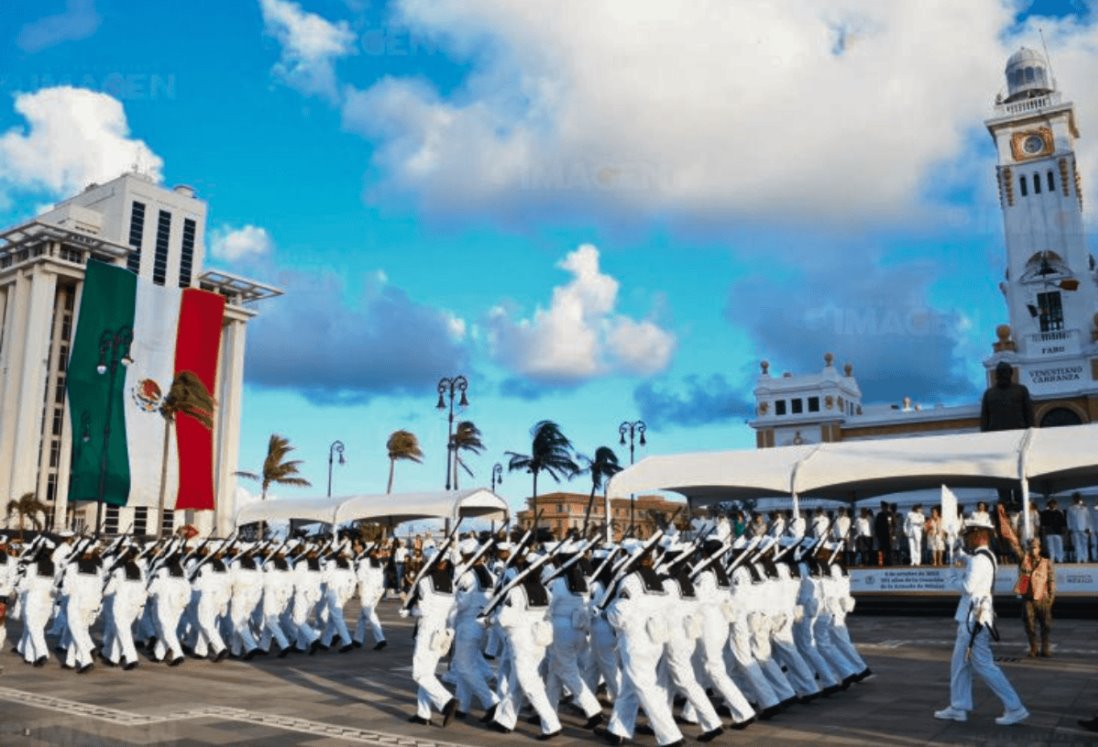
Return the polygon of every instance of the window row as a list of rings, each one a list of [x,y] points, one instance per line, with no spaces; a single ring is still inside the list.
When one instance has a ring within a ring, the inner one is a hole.
[[[1028,196],[1030,185],[1032,185],[1033,194],[1041,194],[1042,190],[1042,178],[1039,172],[1032,173],[1032,182],[1027,175],[1020,176],[1020,193],[1023,197]],[[1049,193],[1053,193],[1055,189],[1054,171],[1048,169],[1046,176],[1047,189]]]
[[[789,414],[797,415],[805,412],[806,399],[797,398],[789,400],[776,400],[774,404],[775,416],[782,416]],[[807,412],[820,412],[820,398],[816,396],[807,397]]]

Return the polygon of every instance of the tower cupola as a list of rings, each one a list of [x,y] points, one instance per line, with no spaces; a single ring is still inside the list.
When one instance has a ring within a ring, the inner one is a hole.
[[[1048,64],[1044,56],[1033,49],[1022,47],[1008,59],[1005,70],[1008,88],[1007,103],[1046,95],[1055,89],[1055,82],[1049,70]]]

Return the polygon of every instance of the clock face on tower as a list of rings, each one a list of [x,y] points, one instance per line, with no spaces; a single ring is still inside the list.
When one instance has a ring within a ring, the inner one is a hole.
[[[1011,140],[1011,148],[1014,159],[1020,161],[1051,154],[1053,150],[1053,138],[1052,133],[1047,127],[1039,129],[1013,133]]]

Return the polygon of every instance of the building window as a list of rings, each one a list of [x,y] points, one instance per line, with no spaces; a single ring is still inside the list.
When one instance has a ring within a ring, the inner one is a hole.
[[[55,501],[57,484],[57,477],[55,473],[50,473],[47,478],[46,495],[47,503],[52,505]]]
[[[105,511],[105,516],[103,530],[106,534],[117,534],[119,529],[119,506],[107,505]]]
[[[1049,192],[1051,193],[1055,191],[1053,170],[1049,170],[1047,173],[1047,187]]]
[[[782,416],[786,414],[786,400],[779,400],[775,402],[775,415]]]
[[[166,280],[169,241],[172,215],[169,211],[159,210],[157,229],[153,270],[153,283],[159,285],[164,285]]]
[[[820,401],[818,396],[808,397],[808,412],[819,412],[820,408]]]
[[[127,268],[134,273],[139,273],[142,241],[145,216],[145,204],[136,201],[132,203],[131,218],[128,241],[129,245],[133,250],[127,258]]]
[[[148,507],[138,507],[134,509],[133,534],[139,536],[144,535],[146,532],[148,515]]]
[[[1020,193],[1022,197],[1028,196],[1027,181],[1027,177],[1023,174],[1020,178]]]
[[[57,436],[61,434],[63,419],[63,409],[55,407],[53,411],[51,434]]]
[[[1033,185],[1035,194],[1041,194],[1041,182],[1039,173],[1034,173],[1033,178]]]
[[[792,414],[801,414],[803,411],[803,402],[800,398],[791,400],[791,408]]]
[[[193,256],[195,240],[196,226],[195,221],[191,219],[185,219],[183,227],[179,280],[179,286],[183,288],[189,287],[191,284],[193,269]]]
[[[1037,304],[1039,312],[1040,332],[1051,332],[1062,331],[1064,327],[1063,313],[1060,292],[1056,291],[1037,293]]]
[[[169,509],[165,509],[161,518],[161,534],[170,535],[174,530],[174,512]]]

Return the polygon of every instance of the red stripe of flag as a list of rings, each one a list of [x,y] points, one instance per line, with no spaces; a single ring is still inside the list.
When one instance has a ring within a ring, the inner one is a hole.
[[[225,298],[219,294],[195,289],[184,289],[182,293],[175,356],[175,373],[190,371],[197,375],[210,392],[214,392],[219,354]],[[190,416],[182,415],[176,420],[176,431],[179,460],[179,486],[175,509],[212,510],[215,505],[213,465],[214,461],[213,432]]]

